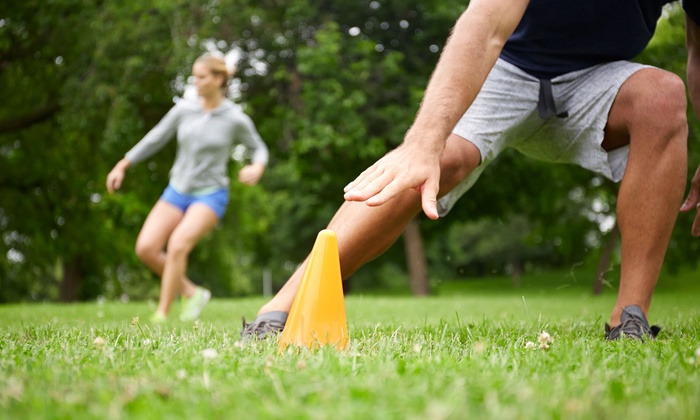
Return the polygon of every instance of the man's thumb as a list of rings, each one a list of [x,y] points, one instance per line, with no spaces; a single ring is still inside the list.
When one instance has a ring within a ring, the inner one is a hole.
[[[439,216],[437,209],[437,196],[439,189],[439,181],[432,179],[427,179],[421,191],[422,203],[422,207],[425,214],[431,219],[436,220]]]

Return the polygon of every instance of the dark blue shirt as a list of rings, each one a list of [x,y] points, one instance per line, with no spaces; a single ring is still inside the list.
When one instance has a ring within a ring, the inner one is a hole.
[[[531,0],[520,23],[504,47],[501,58],[537,77],[546,79],[606,62],[631,59],[640,54],[653,36],[663,6],[674,0]],[[683,0],[683,6],[686,12],[694,21],[698,23],[698,11],[700,0]]]

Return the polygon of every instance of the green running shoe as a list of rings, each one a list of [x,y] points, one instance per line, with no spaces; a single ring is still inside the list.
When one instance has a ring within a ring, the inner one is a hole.
[[[211,298],[211,292],[208,290],[201,287],[197,286],[192,297],[188,298],[182,298],[182,309],[180,317],[180,321],[193,321],[197,319],[205,306]]]
[[[159,312],[155,312],[150,318],[150,323],[155,325],[156,324],[162,324],[168,321],[168,317]]]

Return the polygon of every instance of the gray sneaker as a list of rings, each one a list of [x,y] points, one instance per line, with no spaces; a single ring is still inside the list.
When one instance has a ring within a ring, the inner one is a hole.
[[[631,305],[624,308],[620,317],[621,323],[612,329],[606,322],[605,327],[605,338],[610,341],[619,339],[625,337],[644,341],[644,336],[647,336],[654,340],[661,329],[657,326],[650,326],[646,317],[640,307],[635,305]]]
[[[252,323],[245,323],[245,317],[243,317],[243,329],[241,333],[241,337],[244,341],[257,340],[263,340],[267,338],[278,334],[283,331],[288,315],[286,312],[280,311],[271,311],[258,316]]]

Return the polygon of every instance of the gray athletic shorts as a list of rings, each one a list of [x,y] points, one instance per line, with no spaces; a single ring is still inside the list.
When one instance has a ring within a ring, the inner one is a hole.
[[[551,95],[542,94],[540,80],[528,74],[506,61],[499,59],[489,75],[475,101],[454,128],[453,133],[473,143],[481,152],[481,164],[453,190],[438,200],[438,210],[441,216],[447,214],[461,196],[472,187],[483,171],[502,151],[509,147],[515,148],[524,154],[545,161],[576,164],[617,182],[621,180],[625,169],[629,152],[629,145],[607,153],[601,146],[610,108],[622,84],[635,72],[649,66],[625,61],[617,61],[562,75],[551,80]]]

